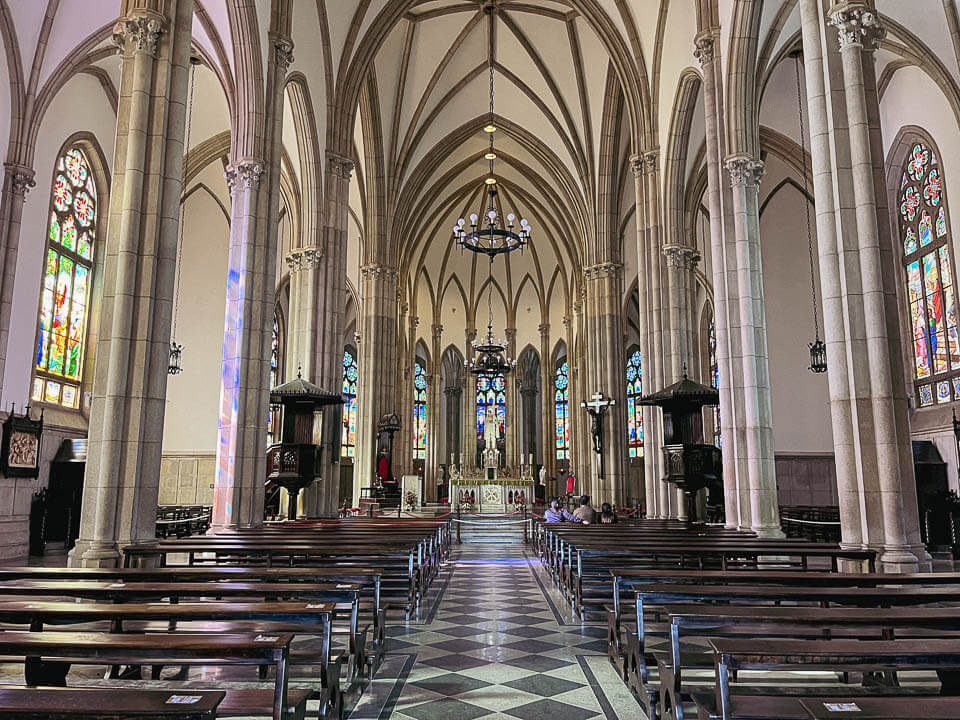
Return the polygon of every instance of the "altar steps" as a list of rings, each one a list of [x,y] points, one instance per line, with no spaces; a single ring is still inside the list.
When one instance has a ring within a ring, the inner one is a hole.
[[[462,542],[471,544],[480,543],[520,544],[524,542],[523,526],[520,522],[521,518],[520,514],[509,517],[503,517],[502,515],[486,514],[469,515],[463,514],[460,526],[460,537]]]

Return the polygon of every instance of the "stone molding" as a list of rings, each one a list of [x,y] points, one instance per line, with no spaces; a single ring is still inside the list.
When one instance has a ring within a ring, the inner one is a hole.
[[[541,336],[549,334],[551,327],[549,323],[543,323],[538,325],[538,331]]]
[[[679,245],[669,245],[663,247],[662,251],[668,267],[686,270],[693,270],[701,258],[696,249],[687,246]]]
[[[830,9],[828,24],[837,30],[840,49],[850,46],[859,46],[869,50],[875,49],[877,41],[881,40],[886,34],[877,14],[864,5],[857,3],[847,3],[837,5]]]
[[[225,175],[231,195],[243,189],[258,189],[264,172],[264,167],[262,163],[256,160],[250,159],[243,159],[229,165],[225,173]]]
[[[419,316],[410,316],[409,321],[411,330],[415,330],[419,325]]]
[[[354,162],[349,159],[328,151],[327,155],[329,172],[336,177],[340,177],[349,182],[351,179],[354,166]]]
[[[694,57],[702,67],[714,59],[714,47],[715,41],[712,33],[707,32],[696,35],[694,42],[695,48],[693,53]]]
[[[398,278],[398,271],[386,265],[372,263],[360,267],[360,276],[362,280],[370,279],[385,280],[396,282]]]
[[[622,263],[607,262],[600,263],[584,268],[584,279],[589,280],[600,279],[614,277],[621,271],[623,267]]]
[[[166,30],[165,20],[159,16],[150,14],[148,15],[132,15],[121,19],[113,26],[112,41],[120,52],[124,52],[129,45],[136,52],[144,52],[150,55],[155,56],[159,38]]]
[[[432,338],[436,341],[438,341],[441,339],[443,331],[443,324],[432,324],[431,327]]]
[[[324,257],[324,252],[321,248],[315,247],[309,247],[307,248],[298,248],[291,251],[285,256],[285,261],[291,272],[298,272],[302,270],[318,267]]]
[[[757,188],[765,174],[765,166],[763,161],[754,159],[745,155],[737,155],[726,158],[725,165],[733,188],[741,186]]]
[[[275,40],[274,44],[275,56],[275,63],[285,74],[295,59],[293,54],[294,44],[291,38],[282,37]]]
[[[458,385],[456,386],[446,386],[444,389],[444,394],[449,397],[460,397],[463,391],[463,387]]]
[[[5,174],[8,180],[8,187],[15,195],[26,196],[27,192],[36,185],[35,176],[35,171],[27,167],[13,163],[4,163]]]

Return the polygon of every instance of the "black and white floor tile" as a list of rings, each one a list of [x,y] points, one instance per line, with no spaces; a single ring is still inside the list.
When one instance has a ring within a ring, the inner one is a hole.
[[[387,658],[376,678],[350,710],[349,720],[492,720],[496,718],[519,720],[570,720],[643,718],[642,710],[606,659],[605,627],[597,623],[583,624],[575,618],[550,582],[549,576],[521,545],[459,545],[420,610],[422,617],[390,624]]]

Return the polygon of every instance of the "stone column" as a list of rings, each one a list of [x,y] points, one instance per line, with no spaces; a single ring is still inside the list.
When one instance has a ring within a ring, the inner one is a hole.
[[[3,380],[6,362],[15,275],[19,245],[22,215],[26,195],[29,189],[35,186],[34,173],[33,169],[17,163],[7,162],[4,166],[4,177],[0,202],[0,383]]]
[[[462,416],[463,426],[461,437],[464,468],[472,468],[476,466],[477,437],[477,410],[476,393],[477,377],[465,369],[463,404],[464,411]],[[465,331],[465,351],[466,365],[470,362],[474,355],[471,343],[476,339],[477,332],[475,328],[468,327]]]
[[[521,416],[519,401],[517,372],[516,368],[505,376],[506,409],[504,422],[505,438],[505,453],[504,462],[507,467],[516,467],[519,459],[519,420]],[[516,360],[516,328],[505,328],[506,357]]]
[[[861,545],[884,549],[880,559],[889,570],[913,572],[925,555],[920,544],[906,402],[895,397],[893,374],[890,353],[900,342],[891,343],[891,335],[898,332],[896,320],[888,327],[888,301],[884,288],[884,273],[898,274],[891,268],[884,269],[884,256],[889,266],[893,257],[881,244],[877,199],[882,190],[874,184],[883,180],[876,175],[874,150],[882,153],[882,145],[874,142],[872,125],[880,121],[876,110],[871,124],[870,103],[877,103],[872,50],[884,32],[875,13],[863,2],[843,2],[831,8],[829,23],[838,30],[847,138],[849,142],[849,191],[855,206],[851,212],[839,212],[843,249],[839,261],[842,273],[847,277],[846,294],[858,293],[846,302],[847,347],[852,354],[847,363],[854,384],[850,407],[854,415],[853,440],[861,462],[857,487],[843,487],[846,496],[842,508],[844,527],[859,524]],[[859,534],[854,530],[846,532],[845,542]]]
[[[298,370],[306,377],[315,377],[315,357],[312,349],[315,344],[315,326],[312,321],[314,308],[311,299],[316,298],[316,283],[320,272],[319,268],[325,259],[323,249],[315,246],[295,248],[283,258],[290,272],[290,297],[286,337],[285,360],[285,376],[291,378],[296,377]]]
[[[555,425],[555,413],[553,405],[553,377],[554,369],[551,349],[550,328],[550,323],[542,323],[537,327],[540,335],[541,379],[541,398],[540,411],[543,419],[541,425],[541,437],[543,452],[541,461],[545,468],[547,477],[555,477],[557,469],[555,439],[553,429]],[[568,386],[568,400],[571,396],[569,384]],[[569,420],[572,424],[572,415],[568,412]],[[568,410],[572,410],[572,406],[568,406]],[[568,381],[569,379],[569,364],[568,366]]]
[[[443,330],[443,324],[433,324],[431,328],[432,344],[431,352],[432,356],[430,371],[428,375],[428,415],[424,472],[425,496],[432,502],[436,501],[436,484],[441,476],[438,471],[438,465],[445,461],[442,454],[440,411],[442,392],[442,353],[441,346]]]
[[[69,558],[72,566],[111,566],[117,564],[123,544],[154,540],[166,390],[183,155],[184,128],[193,1],[182,0],[162,4],[156,3],[123,4],[130,11],[114,26],[114,41],[123,54],[110,209],[106,241],[101,316],[89,431],[89,454],[86,468],[80,536]]]
[[[461,438],[463,423],[461,416],[461,399],[463,395],[463,383],[462,379],[456,379],[457,385],[447,385],[444,389],[446,408],[446,441],[444,450],[442,454],[442,461],[447,464],[451,464],[451,455],[455,464],[459,462],[459,455],[462,450],[462,443]]]
[[[396,407],[397,389],[395,385],[395,375],[390,370],[396,364],[397,330],[397,295],[398,273],[394,268],[378,264],[367,264],[360,268],[360,296],[362,300],[359,322],[363,345],[359,360],[357,440],[358,446],[353,483],[354,498],[359,498],[361,487],[374,487],[377,423],[384,414],[397,411],[406,426],[396,434],[394,441],[399,447],[402,434],[412,432],[412,406],[401,408]],[[395,455],[394,467],[396,472],[404,467]],[[412,384],[412,373],[408,379]]]

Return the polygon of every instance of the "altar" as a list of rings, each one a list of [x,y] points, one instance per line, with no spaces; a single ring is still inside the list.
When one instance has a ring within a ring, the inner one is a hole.
[[[533,477],[521,477],[517,478],[501,477],[491,481],[479,473],[474,477],[453,477],[450,482],[450,502],[454,509],[466,503],[468,497],[473,513],[511,513],[521,504],[529,509],[535,501]]]

